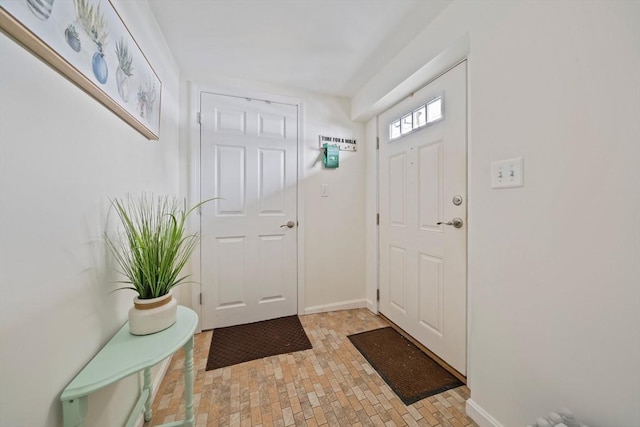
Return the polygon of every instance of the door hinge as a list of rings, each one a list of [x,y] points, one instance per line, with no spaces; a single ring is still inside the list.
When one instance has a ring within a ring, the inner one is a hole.
[[[380,289],[377,289],[376,292],[376,300],[379,301],[380,301]]]
[[[376,215],[376,225],[379,225],[380,223],[380,215],[378,212]]]
[[[197,123],[201,125],[202,123],[201,118],[201,114],[199,111],[197,114]]]
[[[202,305],[202,293],[200,293],[199,296],[199,304]]]
[[[379,137],[376,137],[376,149],[379,149],[380,145],[380,142]]]

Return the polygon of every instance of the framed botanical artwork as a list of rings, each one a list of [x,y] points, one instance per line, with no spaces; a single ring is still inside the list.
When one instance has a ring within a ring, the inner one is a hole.
[[[23,45],[111,110],[147,138],[155,140],[159,139],[160,115],[162,85],[159,78],[110,1],[106,0],[0,0],[0,29]]]

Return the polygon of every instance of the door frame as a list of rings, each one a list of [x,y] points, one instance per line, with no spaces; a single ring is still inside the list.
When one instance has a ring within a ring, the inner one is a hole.
[[[467,95],[466,106],[466,138],[467,156],[466,167],[467,211],[466,232],[467,246],[466,261],[467,269],[465,282],[467,295],[466,310],[466,379],[471,375],[472,367],[469,363],[471,359],[470,349],[472,314],[470,307],[472,289],[469,285],[469,232],[472,225],[473,201],[473,195],[469,187],[470,165],[469,159],[472,147],[471,135],[469,131],[469,78],[472,68],[470,41],[469,35],[465,34],[453,44],[435,56],[420,68],[386,93],[380,96],[378,102],[372,102],[361,119],[365,119],[367,124],[375,123],[375,133],[371,135],[367,134],[367,144],[374,148],[379,140],[379,115],[393,107],[419,90],[428,85],[439,77],[463,62],[467,61],[466,90]],[[376,237],[375,261],[368,263],[375,271],[368,271],[367,276],[375,279],[366,283],[366,296],[376,296],[380,290],[380,229],[375,220],[368,226],[368,233],[373,233]],[[368,203],[366,213],[368,218],[373,218],[380,213],[379,200],[379,150],[375,148],[375,162],[373,166],[375,177],[374,187],[375,203]],[[379,301],[374,298],[369,308],[375,307],[375,313],[379,313]],[[375,205],[375,212],[368,210]]]
[[[464,352],[465,356],[464,371],[458,370],[440,355],[435,353],[433,349],[428,347],[415,336],[410,335],[409,328],[405,330],[403,326],[391,319],[392,316],[387,317],[390,313],[380,313],[380,300],[377,301],[378,313],[390,322],[398,329],[403,331],[429,355],[451,373],[466,384],[466,380],[468,373],[469,339],[469,326],[468,267],[469,205],[469,165],[468,120],[469,113],[468,104],[468,59],[465,58],[448,67],[421,86],[415,88],[411,95],[400,100],[390,107],[376,115],[376,134],[381,148],[383,137],[379,134],[386,128],[379,117],[406,100],[413,98],[414,94],[428,87],[439,79],[463,64],[465,64],[464,77],[464,115],[465,119],[463,131],[464,137],[464,169],[464,202],[465,208],[464,227],[465,252],[463,261],[465,266],[464,283],[465,300],[464,309],[465,313],[464,330]],[[381,164],[380,149],[377,149],[377,162],[376,166],[378,211],[380,213],[380,174]],[[380,289],[381,249],[380,224],[377,228],[378,239],[378,289]],[[430,98],[420,98],[420,103],[428,101]],[[447,102],[443,100],[446,109]],[[445,111],[445,121],[447,116]]]
[[[202,92],[235,97],[264,100],[297,106],[297,121],[298,136],[297,143],[297,158],[296,203],[298,225],[296,246],[297,258],[297,314],[304,313],[304,254],[304,190],[301,184],[304,179],[304,129],[303,124],[304,104],[302,99],[294,97],[238,87],[214,84],[210,84],[187,81],[188,91],[190,98],[188,102],[187,124],[188,134],[188,152],[182,158],[188,162],[188,178],[186,173],[180,175],[188,181],[187,192],[188,205],[191,206],[201,200],[201,136],[198,115],[200,111],[200,96]],[[201,273],[201,249],[199,244],[195,250],[190,263],[192,281],[196,283],[191,288],[190,302],[192,307],[199,316],[197,331],[201,331],[202,306],[200,296],[202,292]],[[201,215],[191,215],[189,226],[191,230],[201,233]]]

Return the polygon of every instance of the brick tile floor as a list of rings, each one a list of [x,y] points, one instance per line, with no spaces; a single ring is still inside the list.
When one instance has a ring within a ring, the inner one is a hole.
[[[195,371],[194,402],[197,427],[212,426],[416,426],[449,427],[477,426],[465,413],[464,406],[470,390],[464,386],[425,399],[406,407],[348,340],[347,335],[387,326],[384,320],[365,309],[357,309],[301,316],[301,321],[313,346],[312,350],[270,357],[212,371],[205,371],[212,331],[196,334],[194,356]],[[184,388],[183,371],[184,355],[182,351],[175,354],[153,404],[153,419],[145,427],[183,419],[185,410],[183,396]]]

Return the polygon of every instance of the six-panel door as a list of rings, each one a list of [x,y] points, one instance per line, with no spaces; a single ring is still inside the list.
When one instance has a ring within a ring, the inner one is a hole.
[[[297,227],[286,227],[289,220],[296,224],[297,148],[297,106],[207,93],[201,93],[201,188],[203,200],[216,197],[221,199],[203,205],[201,221],[202,240],[201,261],[203,298],[202,325],[203,329],[241,324],[297,314]]]

